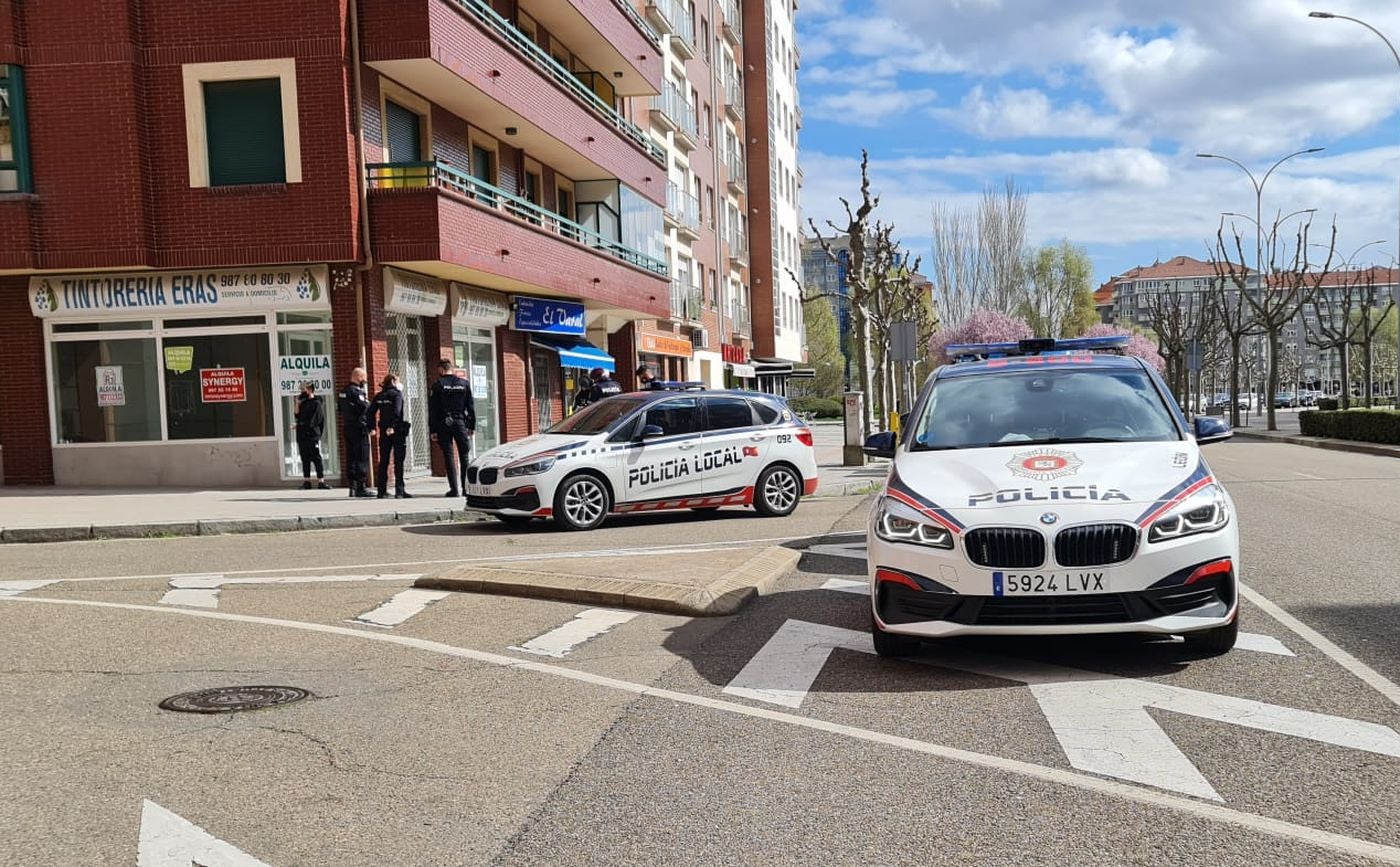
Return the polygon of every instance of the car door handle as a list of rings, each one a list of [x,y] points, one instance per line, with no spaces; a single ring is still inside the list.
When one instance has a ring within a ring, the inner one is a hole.
[[[752,442],[760,442],[766,439],[766,434],[753,434],[749,437]]]
[[[678,446],[678,450],[683,451],[687,451],[692,449],[696,446],[695,442],[690,444],[682,444]]]

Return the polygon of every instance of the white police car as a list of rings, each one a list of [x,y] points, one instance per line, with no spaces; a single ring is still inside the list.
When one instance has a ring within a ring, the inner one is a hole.
[[[580,530],[598,527],[610,513],[687,509],[710,510],[725,506],[752,506],[765,517],[791,514],[802,496],[816,491],[817,468],[811,431],[778,396],[747,392],[702,390],[687,383],[666,383],[666,387],[608,398],[585,408],[538,435],[503,445],[481,454],[468,468],[466,508],[490,513],[509,523],[550,517],[563,529]]]
[[[894,458],[885,490],[873,510],[867,536],[875,649],[883,656],[904,656],[917,650],[920,639],[969,634],[1020,635],[1126,632],[1177,634],[1206,652],[1226,652],[1237,638],[1240,549],[1232,501],[1200,453],[1198,446],[1230,437],[1229,427],[1217,418],[1199,417],[1190,426],[1155,370],[1138,359],[1117,354],[1127,339],[1103,338],[950,346],[955,363],[943,366],[925,384],[898,443],[890,432],[867,440],[866,452]]]

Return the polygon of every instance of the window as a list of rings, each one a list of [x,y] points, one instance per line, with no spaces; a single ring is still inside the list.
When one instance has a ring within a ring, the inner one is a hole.
[[[700,22],[701,38],[701,42],[704,59],[707,64],[711,63],[711,40],[708,19],[701,17]]]
[[[387,149],[387,162],[415,162],[424,158],[422,143],[422,119],[419,114],[389,99],[385,104],[385,137]]]
[[[54,401],[58,443],[106,443],[161,440],[156,342],[153,337],[129,339],[65,341],[52,343]]]
[[[294,183],[302,181],[295,64],[294,58],[268,60],[188,64],[182,67],[188,161],[191,187]]]
[[[168,336],[162,340],[166,354],[175,344],[186,348],[191,366],[182,372],[167,369],[165,379],[167,425],[170,440],[270,436],[274,434],[268,338],[266,332],[207,335]],[[229,383],[214,383],[209,371],[236,370]]]
[[[661,429],[664,436],[680,435],[697,433],[701,430],[699,399],[692,397],[667,400],[654,405],[647,410],[643,419],[643,426],[654,425]]]
[[[734,397],[706,397],[705,401],[707,416],[706,431],[717,431],[754,426],[753,414],[748,402],[744,398]]]
[[[0,192],[28,192],[32,189],[27,148],[23,76],[21,67],[0,64]]]
[[[705,102],[703,106],[703,122],[704,126],[702,132],[705,144],[709,145],[712,141],[713,123],[713,114],[710,102]]]
[[[779,418],[781,413],[778,408],[766,400],[754,399],[751,402],[762,424],[771,424],[776,422]]]

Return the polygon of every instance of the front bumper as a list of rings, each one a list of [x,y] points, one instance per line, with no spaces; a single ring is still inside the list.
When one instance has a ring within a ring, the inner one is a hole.
[[[537,488],[533,485],[525,485],[503,491],[500,495],[485,496],[469,494],[466,498],[466,508],[470,510],[509,515],[538,515],[541,511],[541,504]]]

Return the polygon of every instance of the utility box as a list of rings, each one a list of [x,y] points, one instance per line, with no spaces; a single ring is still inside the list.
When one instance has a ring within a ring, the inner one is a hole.
[[[863,414],[863,392],[853,391],[843,393],[844,425],[843,466],[864,466],[867,458],[862,450],[865,434],[862,418]]]

